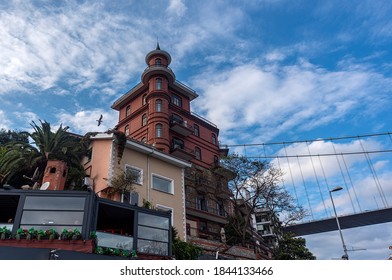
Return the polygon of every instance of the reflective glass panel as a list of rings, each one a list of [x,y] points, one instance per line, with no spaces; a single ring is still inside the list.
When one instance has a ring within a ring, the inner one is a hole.
[[[140,252],[153,254],[162,255],[168,255],[168,243],[164,243],[155,241],[143,240],[139,239],[138,241],[137,250]]]
[[[156,228],[169,229],[169,218],[158,216],[148,214],[144,213],[138,213],[138,224],[141,225],[156,227]]]
[[[169,237],[168,232],[169,231],[165,230],[153,228],[141,226],[139,226],[138,229],[138,236],[143,238],[144,239],[149,239],[153,240],[160,241],[168,242]]]
[[[86,197],[63,197],[41,196],[43,197],[37,196],[28,196],[25,201],[24,208],[25,209],[54,210],[84,210]]]
[[[102,232],[97,231],[98,246],[113,248],[121,249],[132,250],[133,246],[133,238],[132,236],[128,236],[113,234]]]
[[[82,225],[83,221],[84,212],[56,211],[27,211],[25,210],[22,215],[21,224],[31,224],[51,226],[58,225]]]

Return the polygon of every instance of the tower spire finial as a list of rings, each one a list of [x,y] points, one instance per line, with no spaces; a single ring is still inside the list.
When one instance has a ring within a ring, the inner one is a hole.
[[[157,39],[157,43],[156,50],[160,50],[159,41]]]

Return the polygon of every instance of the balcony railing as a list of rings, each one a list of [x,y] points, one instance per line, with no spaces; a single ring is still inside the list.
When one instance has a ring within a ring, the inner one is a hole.
[[[209,207],[205,205],[200,204],[192,201],[187,200],[186,202],[186,206],[190,208],[196,209],[200,211],[206,212],[211,214],[223,217],[227,217],[227,212],[223,209],[218,209],[218,207]]]
[[[173,142],[171,150],[171,154],[177,157],[181,158],[185,160],[189,160],[195,157],[194,151],[182,145],[174,144]]]
[[[193,127],[187,123],[188,122],[181,119],[175,118],[172,117],[171,119],[170,126],[171,124],[170,128],[174,131],[184,136],[188,136],[193,133]]]

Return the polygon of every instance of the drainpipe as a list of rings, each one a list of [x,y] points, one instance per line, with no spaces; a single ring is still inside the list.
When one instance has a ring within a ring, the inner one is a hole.
[[[151,152],[147,155],[147,174],[148,186],[147,191],[148,189],[147,196],[147,200],[150,201],[150,190],[151,186],[150,165],[150,156],[155,153],[154,152],[154,150],[155,152],[154,147]]]

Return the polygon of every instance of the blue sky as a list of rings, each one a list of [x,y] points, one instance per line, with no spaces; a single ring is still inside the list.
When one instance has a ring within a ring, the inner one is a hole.
[[[200,97],[193,102],[192,110],[217,124],[220,129],[220,142],[227,144],[267,143],[390,132],[392,96],[392,2],[379,0],[361,1],[293,1],[289,0],[221,1],[200,0],[196,1],[21,1],[0,1],[0,128],[29,130],[31,121],[46,120],[54,126],[61,124],[69,126],[72,132],[83,134],[90,131],[105,130],[114,126],[118,118],[117,112],[110,108],[113,102],[139,82],[141,74],[145,67],[145,55],[156,46],[156,42],[173,57],[171,66],[178,80],[196,90]],[[367,250],[351,253],[354,259],[386,259],[389,254],[388,246],[392,244],[391,223],[347,232],[349,244],[358,248],[365,242]],[[320,259],[329,259],[341,256],[338,232],[307,237],[308,244]],[[373,161],[378,170],[388,198],[391,202],[392,186],[389,182],[391,166],[389,157],[374,157]],[[385,149],[390,147],[389,139],[367,138],[362,140],[367,149]],[[351,139],[335,143],[339,151],[352,151],[360,148],[360,142]],[[339,183],[337,165],[331,160],[322,163],[329,169],[328,181]],[[320,166],[312,169],[308,158],[301,166],[302,175],[308,181],[315,170],[320,175]],[[357,193],[364,194],[370,175],[351,178],[358,187]],[[336,195],[339,213],[345,213],[349,192]],[[312,152],[321,153],[330,149],[330,141],[311,143]],[[346,164],[358,171],[364,168],[364,160],[351,157]],[[308,147],[303,145],[288,145],[289,150],[297,154],[306,152]],[[260,151],[256,148],[246,150],[247,155],[260,156]],[[96,120],[100,114],[104,115],[102,124],[98,129]],[[292,167],[293,177],[299,177],[299,168]],[[233,150],[244,152],[239,147]],[[283,151],[281,146],[276,153]]]

